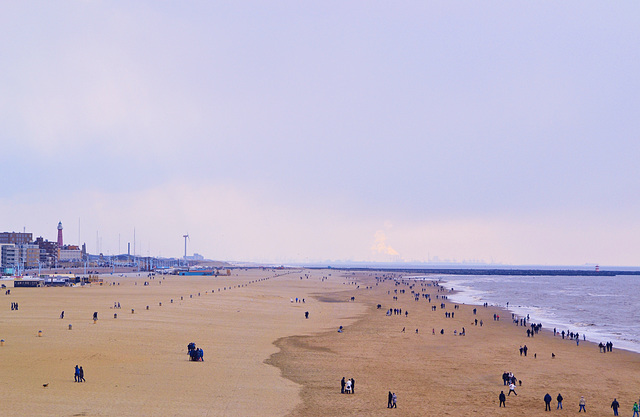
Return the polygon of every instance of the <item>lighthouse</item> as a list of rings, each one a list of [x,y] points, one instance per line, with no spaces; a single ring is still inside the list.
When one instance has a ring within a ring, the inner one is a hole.
[[[63,235],[62,233],[63,227],[61,222],[60,221],[57,227],[58,232],[57,239],[57,243],[59,248],[62,248],[63,246]]]

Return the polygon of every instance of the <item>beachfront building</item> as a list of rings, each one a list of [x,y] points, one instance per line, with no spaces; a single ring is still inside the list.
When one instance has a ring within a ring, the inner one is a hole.
[[[81,262],[83,259],[83,254],[79,247],[74,245],[68,245],[63,247],[58,250],[58,263],[64,263]]]
[[[2,268],[6,269],[9,268],[15,268],[23,270],[29,268],[33,268],[38,267],[40,256],[40,250],[37,244],[22,244],[18,245],[14,244],[2,244],[1,255]]]
[[[1,244],[1,262],[2,268],[6,270],[12,268],[16,267],[18,265],[19,253],[15,244]]]
[[[57,242],[48,241],[43,239],[43,237],[39,237],[35,239],[35,244],[39,246],[40,252],[40,264],[45,267],[50,267],[55,266],[58,259],[58,251],[59,247]]]
[[[20,253],[20,257],[19,261],[22,268],[34,268],[38,267],[40,258],[40,249],[38,245],[30,243],[32,244],[23,244],[18,246]]]
[[[0,244],[16,244],[14,245],[28,244],[32,242],[32,233],[0,232]]]
[[[40,278],[19,278],[21,279],[16,278],[13,283],[14,287],[28,287],[26,288],[33,287],[40,287],[44,286],[44,279]]]

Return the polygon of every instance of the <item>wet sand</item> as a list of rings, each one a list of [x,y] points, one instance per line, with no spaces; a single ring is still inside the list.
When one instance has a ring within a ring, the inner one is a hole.
[[[543,398],[547,392],[553,397],[552,408],[556,412],[558,392],[564,397],[564,414],[577,414],[580,396],[584,394],[590,415],[612,415],[611,403],[615,397],[621,403],[621,414],[628,413],[640,394],[637,376],[640,371],[640,355],[616,349],[611,353],[600,353],[597,344],[565,340],[546,330],[531,338],[526,335],[527,328],[513,325],[510,313],[499,309],[454,304],[434,297],[448,294],[418,283],[413,287],[388,281],[375,286],[368,273],[351,278],[360,283],[360,288],[350,294],[368,307],[367,313],[342,333],[332,331],[311,337],[301,336],[280,339],[277,344],[281,351],[273,355],[270,362],[282,369],[286,377],[303,386],[302,393],[303,402],[289,415],[320,416],[369,416],[395,414],[406,416],[462,416],[545,415]],[[511,371],[522,383],[506,401],[506,408],[498,408],[498,396],[503,389],[506,395],[509,391],[502,381],[502,373]],[[355,378],[355,395],[340,395],[340,378]],[[389,390],[398,396],[397,409],[386,409]],[[411,291],[431,294],[431,304],[422,297],[415,302]],[[402,308],[403,315],[385,316],[388,308]],[[519,349],[524,344],[529,348],[527,357],[520,356]],[[461,331],[464,326],[467,336],[455,336],[453,330]],[[454,312],[454,318],[445,318],[445,312]],[[483,321],[483,326],[475,325],[475,318]],[[494,321],[493,314],[501,315],[500,321]],[[439,308],[442,301],[446,304],[444,309]],[[404,288],[405,293],[393,293]]]
[[[4,416],[138,416],[142,415],[191,416],[283,416],[380,415],[391,413],[409,416],[442,415],[544,415],[544,393],[551,393],[554,412],[558,391],[564,396],[565,413],[576,413],[580,396],[585,395],[590,415],[609,415],[611,401],[617,396],[623,416],[639,396],[640,355],[614,349],[613,353],[601,354],[596,345],[580,342],[580,346],[546,332],[527,339],[526,328],[514,326],[505,311],[479,307],[475,317],[470,306],[440,308],[436,288],[395,284],[391,279],[377,284],[374,273],[341,276],[337,271],[280,271],[242,270],[229,277],[132,277],[104,277],[108,284],[79,288],[15,288],[10,296],[1,295],[0,338],[6,341],[0,349],[0,413]],[[498,395],[502,389],[502,372],[511,370],[522,383],[515,396],[507,396],[506,409],[498,409]],[[192,341],[204,349],[204,362],[188,362],[185,346]],[[354,395],[340,395],[340,379],[344,376],[356,380]],[[73,382],[73,366],[83,365],[87,383]],[[390,389],[398,395],[398,409],[385,408]],[[431,301],[414,301],[411,290],[431,294]],[[402,308],[403,315],[385,316],[388,308]],[[521,358],[517,348],[527,343],[529,355]],[[19,302],[20,310],[10,311],[10,302]],[[484,321],[483,327],[473,325],[474,317]],[[96,325],[91,319],[94,310],[100,315]],[[305,303],[290,303],[294,298],[305,298]],[[445,318],[444,312],[455,312],[455,318]],[[502,316],[501,322],[493,321],[494,312]],[[463,328],[467,336],[453,336]],[[113,309],[113,303],[119,301],[122,309]],[[65,319],[59,319],[60,310],[65,310]],[[335,331],[342,324],[345,332]]]

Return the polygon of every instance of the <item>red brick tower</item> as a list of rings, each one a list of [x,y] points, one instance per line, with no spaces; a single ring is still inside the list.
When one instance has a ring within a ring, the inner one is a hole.
[[[57,243],[59,248],[62,248],[63,246],[63,238],[62,231],[63,229],[62,224],[60,221],[57,228],[58,230]]]

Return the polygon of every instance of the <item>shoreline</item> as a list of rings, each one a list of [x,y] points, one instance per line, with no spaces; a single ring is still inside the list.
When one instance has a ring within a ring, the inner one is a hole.
[[[582,327],[578,324],[570,324],[571,318],[559,319],[554,320],[546,317],[536,317],[536,306],[516,305],[512,304],[508,306],[487,300],[490,305],[502,309],[510,314],[514,314],[518,317],[524,317],[528,314],[533,315],[532,320],[543,325],[543,330],[548,328],[553,334],[553,328],[557,328],[560,333],[563,329],[567,332],[574,331],[587,336],[586,342],[594,343],[596,346],[600,343],[613,342],[616,349],[620,349],[640,354],[640,342],[622,339],[619,334],[600,326],[593,325],[592,329]],[[446,277],[441,279],[445,282],[453,284],[455,288],[456,302],[462,305],[482,305],[482,294],[485,292],[465,285],[455,285],[457,281],[446,281]],[[585,341],[581,338],[581,343]],[[477,297],[473,294],[478,294]]]
[[[4,298],[7,308],[0,310],[0,338],[7,341],[0,349],[0,367],[11,377],[0,380],[0,389],[11,394],[3,403],[3,416],[85,415],[90,416],[187,415],[306,416],[383,415],[389,390],[397,393],[402,416],[460,415],[462,409],[480,416],[543,415],[542,397],[548,390],[554,396],[561,392],[570,408],[585,394],[589,412],[603,415],[615,395],[623,409],[636,397],[636,376],[640,371],[640,355],[616,349],[605,355],[589,344],[566,343],[543,332],[528,339],[499,307],[479,307],[475,316],[471,305],[453,303],[449,291],[440,291],[428,282],[393,281],[401,276],[383,271],[362,273],[326,270],[251,271],[227,277],[109,277],[104,284],[73,288],[17,288]],[[497,409],[497,396],[503,388],[501,374],[511,370],[522,382],[517,397],[509,396],[506,410]],[[189,341],[204,349],[204,362],[188,362],[185,352]],[[355,378],[355,395],[340,395],[340,378]],[[73,384],[72,371],[74,365],[84,366],[87,384]],[[529,357],[518,356],[518,346],[528,344]],[[9,301],[20,303],[20,311],[9,311]],[[98,310],[100,319],[93,323],[90,316]],[[402,314],[386,315],[386,311],[402,309]],[[122,309],[113,309],[114,301],[122,303]],[[484,320],[483,326],[473,324],[476,318]],[[58,317],[63,308],[66,314],[63,321]],[[505,317],[493,322],[494,313]],[[453,335],[464,328],[466,336]]]
[[[459,415],[459,406],[483,416],[509,415],[515,412],[532,416],[545,415],[542,398],[548,390],[554,398],[560,391],[565,398],[565,407],[576,407],[581,394],[587,398],[587,409],[599,415],[610,411],[609,404],[616,397],[624,410],[637,400],[635,376],[640,370],[640,354],[616,348],[610,353],[599,353],[597,343],[586,341],[578,346],[572,341],[561,340],[545,327],[533,337],[526,337],[527,327],[513,325],[510,312],[499,306],[473,306],[433,297],[431,303],[407,299],[408,292],[398,294],[398,301],[388,299],[395,289],[411,287],[399,279],[398,284],[382,283],[391,293],[379,292],[374,295],[361,290],[352,291],[357,301],[369,306],[364,315],[340,334],[330,331],[308,336],[284,337],[273,343],[281,349],[272,355],[269,362],[280,369],[282,376],[302,385],[301,397],[304,402],[288,415],[332,416],[345,415],[377,415],[382,414],[387,391],[398,390],[398,407],[403,409],[403,415]],[[513,371],[522,383],[517,389],[519,397],[509,396],[506,410],[498,409],[498,394],[505,389],[500,378],[503,371]],[[410,311],[408,316],[386,316],[374,306],[379,303],[385,307],[402,304]],[[338,381],[343,376],[356,378],[356,395],[340,395]],[[445,335],[421,332],[425,324],[434,329],[443,327]],[[484,321],[483,327],[473,325],[473,307]],[[465,327],[467,336],[452,336],[451,329]],[[529,356],[519,356],[518,347],[525,344],[529,345]],[[445,302],[446,308],[432,311],[431,306]],[[409,323],[420,325],[421,333],[414,333]],[[455,318],[443,318],[444,311],[455,312]],[[355,355],[349,351],[349,346],[362,346]],[[493,313],[501,316],[500,321],[492,321]],[[307,374],[306,369],[314,369],[313,375]],[[334,405],[328,409],[324,402],[330,402]],[[404,333],[399,330],[403,327],[410,329]],[[364,276],[355,279],[367,280]],[[451,295],[448,291],[440,295]]]

